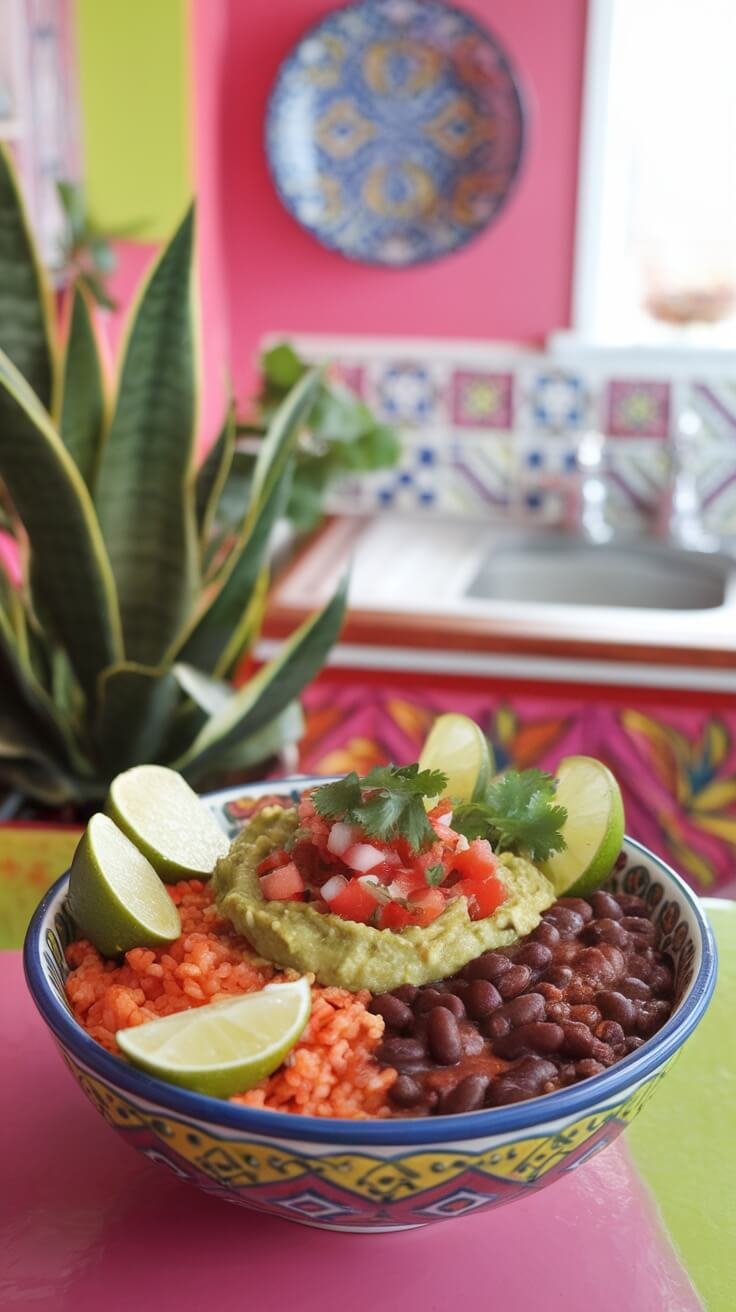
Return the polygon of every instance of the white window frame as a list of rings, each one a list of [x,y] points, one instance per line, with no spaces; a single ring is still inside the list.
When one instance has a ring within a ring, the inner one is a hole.
[[[651,341],[621,342],[608,333],[602,318],[616,298],[616,282],[623,260],[603,260],[603,254],[622,247],[626,228],[625,193],[608,161],[615,156],[614,147],[617,125],[610,112],[611,71],[615,56],[616,10],[623,0],[588,0],[584,64],[571,304],[571,329],[551,335],[549,346],[555,353],[596,357],[600,352],[636,356],[641,363],[684,365],[696,355],[699,369],[721,371],[726,363],[733,372],[736,354],[730,347],[696,341],[690,336],[680,342]],[[605,290],[606,277],[609,281],[608,295]]]

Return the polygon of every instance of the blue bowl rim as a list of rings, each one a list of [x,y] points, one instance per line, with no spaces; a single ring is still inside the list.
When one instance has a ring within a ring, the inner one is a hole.
[[[26,935],[23,954],[25,979],[37,1009],[57,1040],[96,1075],[163,1110],[205,1122],[215,1131],[227,1129],[280,1139],[339,1145],[408,1146],[483,1139],[535,1128],[609,1103],[662,1067],[684,1043],[700,1021],[714,992],[717,970],[717,954],[713,934],[696,895],[668,864],[637,841],[627,837],[624,842],[668,875],[691,908],[701,937],[702,961],[686,1002],[643,1047],[602,1073],[565,1089],[509,1106],[462,1114],[366,1121],[312,1117],[241,1106],[182,1089],[136,1070],[103,1048],[66,1012],[50,985],[43,968],[42,923],[47,909],[68,881],[68,870],[54,883],[36,909]],[[243,787],[204,795],[202,800],[212,803],[243,795]],[[303,784],[311,776],[296,776],[272,782],[274,791]]]
[[[305,41],[312,38],[340,12],[364,5],[368,0],[344,0],[344,2],[319,17],[308,26],[294,43],[280,63],[268,96],[263,125],[263,143],[269,174],[278,198],[289,216],[323,248],[338,255],[352,263],[398,272],[436,262],[460,252],[483,236],[495,223],[515,195],[527,161],[531,131],[530,98],[515,59],[490,25],[475,14],[447,0],[435,0],[436,6],[470,21],[476,29],[502,56],[513,85],[519,111],[519,140],[513,173],[499,206],[491,217],[445,249],[426,255],[419,255],[398,264],[392,264],[372,255],[348,252],[335,240],[331,240],[322,227],[306,221],[299,216],[291,199],[283,189],[273,158],[271,143],[276,128],[282,96],[282,81]]]

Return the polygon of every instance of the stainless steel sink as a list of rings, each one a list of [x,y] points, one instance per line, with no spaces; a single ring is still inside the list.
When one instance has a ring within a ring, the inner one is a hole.
[[[463,595],[478,600],[556,605],[624,607],[663,610],[707,610],[723,606],[734,590],[735,564],[728,557],[683,549],[653,542],[595,545],[565,538],[529,536],[511,540],[501,537],[491,546]]]

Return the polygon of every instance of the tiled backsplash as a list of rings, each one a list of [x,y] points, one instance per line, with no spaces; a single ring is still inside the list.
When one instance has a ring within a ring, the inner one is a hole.
[[[308,360],[331,360],[336,374],[403,435],[403,453],[398,468],[343,482],[333,493],[332,508],[348,513],[424,508],[449,514],[491,516],[575,528],[584,512],[618,532],[637,534],[654,532],[669,508],[676,474],[678,502],[689,501],[703,534],[736,538],[736,364],[733,379],[699,381],[678,368],[642,368],[641,357],[602,356],[577,367],[571,359],[502,345],[323,337],[285,333]]]

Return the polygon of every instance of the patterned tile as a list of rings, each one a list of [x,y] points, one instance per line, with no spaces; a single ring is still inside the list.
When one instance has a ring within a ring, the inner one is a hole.
[[[607,440],[604,448],[601,475],[605,495],[604,518],[614,529],[638,533],[655,530],[662,500],[670,478],[671,454],[669,447],[658,439],[646,438],[632,438],[623,445],[615,440]]]
[[[512,428],[514,419],[514,378],[511,372],[499,373],[462,369],[453,371],[451,387],[451,415],[454,426],[493,430],[508,430]]]
[[[524,403],[523,412],[526,426],[532,431],[554,435],[563,435],[571,430],[582,431],[588,422],[591,406],[590,384],[582,374],[550,366],[544,366],[525,378],[523,384]]]
[[[389,361],[381,366],[373,381],[372,400],[384,420],[395,424],[416,427],[430,423],[436,417],[439,394],[437,382],[430,367],[417,361]]]
[[[613,380],[608,384],[605,415],[605,431],[609,436],[628,437],[667,438],[670,428],[670,406],[671,386],[668,382],[640,380]]]

